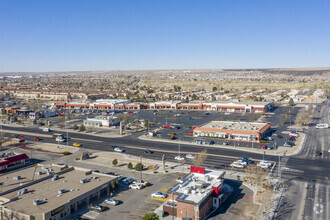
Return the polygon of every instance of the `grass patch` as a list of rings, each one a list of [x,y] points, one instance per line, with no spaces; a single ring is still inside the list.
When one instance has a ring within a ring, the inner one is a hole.
[[[176,135],[176,133],[174,132],[169,132],[168,135]]]
[[[80,158],[78,157],[76,158],[74,159],[76,160],[80,160]]]
[[[158,124],[159,122],[158,121],[154,121],[154,122],[151,123],[153,124]]]
[[[157,171],[152,172],[155,174],[156,174],[159,172]]]
[[[64,155],[69,155],[73,153],[66,151],[61,153]]]
[[[191,129],[191,126],[184,126],[185,129]]]
[[[260,140],[260,143],[262,143],[266,144],[267,143],[268,145],[269,141],[267,140]]]
[[[279,123],[278,126],[285,125],[287,123]]]

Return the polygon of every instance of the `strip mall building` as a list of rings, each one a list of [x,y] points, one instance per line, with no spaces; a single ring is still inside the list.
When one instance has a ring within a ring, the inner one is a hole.
[[[111,99],[100,99],[95,102],[91,103],[79,103],[75,102],[69,103],[64,102],[60,103],[53,103],[53,105],[59,108],[73,109],[76,108],[84,108],[102,110],[160,110],[201,110],[210,111],[231,112],[235,112],[242,113],[240,112],[249,113],[261,113],[270,111],[273,107],[273,103],[265,103],[261,102],[255,103],[247,103],[239,102],[235,103],[231,102],[211,103],[194,103],[172,102],[165,102],[143,103],[133,103],[129,100]]]
[[[261,123],[239,122],[217,121],[213,121],[201,127],[193,127],[193,136],[198,137],[211,137],[224,139],[229,140],[245,141],[252,142],[259,142],[268,135],[271,131],[271,123]]]

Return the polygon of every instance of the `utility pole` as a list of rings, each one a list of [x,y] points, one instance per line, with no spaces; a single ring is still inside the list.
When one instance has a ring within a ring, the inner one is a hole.
[[[140,175],[141,181],[140,181],[142,184],[142,167],[140,171]],[[140,162],[142,166],[142,154],[140,157]]]
[[[280,157],[281,157],[279,154],[279,161],[278,174],[279,182],[281,178],[281,170]]]

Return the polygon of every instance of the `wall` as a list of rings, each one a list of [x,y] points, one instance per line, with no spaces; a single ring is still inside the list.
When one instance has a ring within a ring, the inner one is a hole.
[[[187,217],[187,212],[191,213],[190,214],[190,218],[194,219],[195,217],[194,208],[194,204],[187,203],[183,202],[177,201],[177,217],[179,218],[183,218]]]

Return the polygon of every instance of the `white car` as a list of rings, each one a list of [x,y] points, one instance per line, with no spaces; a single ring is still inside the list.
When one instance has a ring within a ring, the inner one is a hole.
[[[272,166],[272,163],[271,162],[262,160],[262,161],[259,162],[259,164],[264,164],[270,166]]]
[[[290,133],[289,136],[299,137],[297,136],[300,136],[296,133]]]
[[[176,156],[175,159],[179,161],[183,161],[184,159],[184,157],[180,156]]]
[[[186,157],[188,159],[194,159],[195,158],[194,155],[190,154],[187,154]]]
[[[59,142],[64,142],[66,140],[62,138],[56,138],[56,141]]]
[[[229,166],[231,166],[237,168],[242,168],[246,167],[237,161],[236,161],[234,162]]]
[[[128,186],[130,187],[129,188],[141,190],[142,188],[143,187],[139,184],[132,184]]]
[[[329,154],[330,152],[330,147],[328,150]]]
[[[162,198],[166,198],[167,196],[165,193],[161,192],[154,192],[156,193],[152,193],[151,196],[152,197]]]
[[[263,164],[258,163],[257,166],[262,168],[267,169],[269,168],[269,165]]]
[[[246,166],[247,164],[247,162],[240,159],[241,160],[237,160],[237,163],[242,164],[240,165]]]
[[[111,205],[115,205],[119,204],[119,201],[113,198],[107,198],[107,200],[106,198],[104,202]]]
[[[121,148],[117,147],[115,148],[114,149],[115,152],[120,152],[121,153],[125,151]]]
[[[184,182],[183,179],[179,178],[175,180],[177,181],[175,182],[179,183],[183,183]]]

